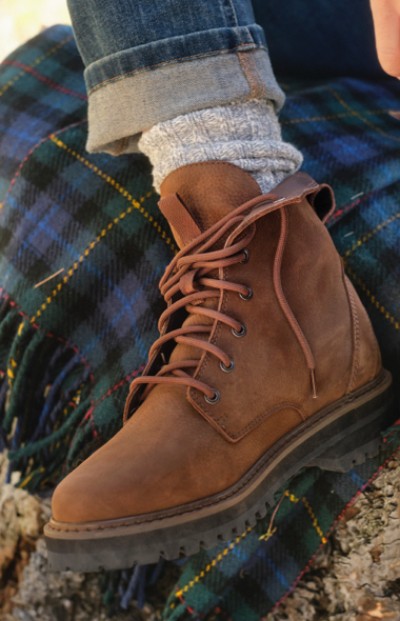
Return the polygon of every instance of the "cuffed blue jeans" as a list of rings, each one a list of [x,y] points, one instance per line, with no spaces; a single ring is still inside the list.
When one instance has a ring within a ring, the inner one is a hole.
[[[106,151],[114,154],[136,151],[139,134],[157,123],[194,110],[257,98],[264,98],[273,101],[278,111],[284,103],[284,95],[274,76],[266,41],[265,30],[272,43],[277,65],[284,58],[282,73],[298,73],[298,63],[308,57],[307,68],[301,75],[309,75],[314,63],[321,75],[332,61],[343,72],[344,49],[348,51],[348,66],[369,60],[371,71],[377,71],[377,61],[373,54],[373,35],[367,0],[352,0],[351,12],[347,0],[254,0],[254,7],[251,0],[69,0],[69,7],[78,46],[86,67],[85,76],[89,98],[89,126],[88,149],[92,151]],[[327,47],[325,34],[331,32]],[[255,9],[261,24],[256,24]]]

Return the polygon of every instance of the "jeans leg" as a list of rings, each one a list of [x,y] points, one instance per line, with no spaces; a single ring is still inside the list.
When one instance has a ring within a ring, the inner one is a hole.
[[[276,81],[271,67],[263,30],[255,21],[251,0],[69,0],[69,8],[78,45],[86,67],[85,76],[89,98],[89,127],[88,150],[93,151],[107,151],[114,154],[137,150],[137,140],[141,132],[157,123],[191,111],[257,98],[272,100],[278,109],[283,105],[284,96]]]

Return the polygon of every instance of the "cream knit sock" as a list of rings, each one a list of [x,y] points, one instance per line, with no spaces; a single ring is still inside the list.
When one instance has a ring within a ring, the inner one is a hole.
[[[267,192],[285,178],[296,171],[302,163],[302,155],[294,146],[282,140],[280,125],[273,103],[265,100],[251,100],[247,102],[211,108],[193,112],[157,124],[142,134],[138,146],[149,158],[153,166],[154,187],[159,191],[161,183],[170,172],[187,164],[216,160],[230,162],[249,172],[259,184],[263,193]]]

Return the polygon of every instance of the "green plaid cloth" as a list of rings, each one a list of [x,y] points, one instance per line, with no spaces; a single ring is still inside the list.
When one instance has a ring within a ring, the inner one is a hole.
[[[121,426],[121,413],[130,380],[143,368],[148,348],[156,335],[156,321],[162,307],[156,284],[176,249],[167,225],[157,208],[147,160],[141,156],[112,157],[86,154],[86,101],[81,62],[69,28],[60,26],[47,30],[11,55],[0,68],[0,447],[9,451],[11,472],[21,472],[20,485],[33,492],[52,488],[62,475],[109,438]],[[334,186],[339,204],[328,225],[347,268],[370,314],[381,345],[386,366],[392,370],[399,391],[400,349],[400,123],[392,113],[400,108],[400,83],[389,78],[371,83],[354,79],[285,84],[289,97],[282,116],[285,137],[304,151],[306,172]],[[282,493],[273,524],[267,518],[211,551],[204,551],[187,560],[165,607],[164,620],[203,619],[216,611],[219,619],[254,621],[273,608],[291,590],[346,505],[363,489],[381,464],[383,456],[342,475],[310,470],[300,474]],[[145,584],[158,578],[154,568],[144,567],[108,577],[109,583],[120,594],[122,607],[133,597],[142,599]],[[388,454],[398,446],[396,432],[387,439]]]

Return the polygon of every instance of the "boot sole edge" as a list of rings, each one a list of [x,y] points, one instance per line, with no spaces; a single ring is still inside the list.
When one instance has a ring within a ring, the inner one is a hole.
[[[303,468],[316,466],[326,470],[345,472],[355,464],[363,463],[367,458],[378,456],[381,444],[381,433],[398,417],[394,410],[390,373],[384,371],[374,381],[319,412],[268,450],[248,472],[231,488],[208,499],[156,514],[84,524],[68,524],[52,520],[44,527],[50,570],[61,571],[68,569],[79,571],[96,571],[100,569],[124,569],[135,565],[157,562],[161,556],[167,559],[173,559],[198,552],[201,547],[212,547],[223,539],[228,541],[255,524],[273,506],[275,493]]]

